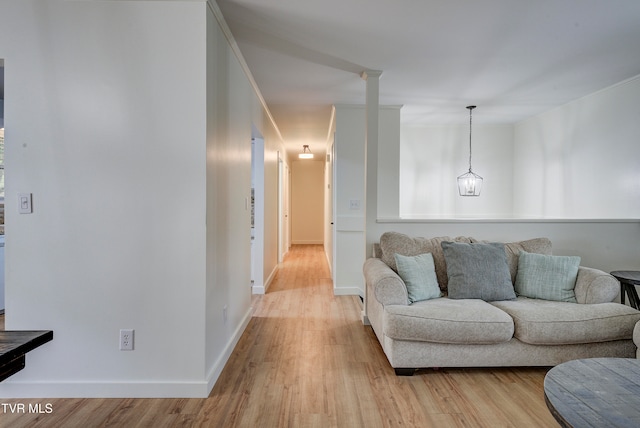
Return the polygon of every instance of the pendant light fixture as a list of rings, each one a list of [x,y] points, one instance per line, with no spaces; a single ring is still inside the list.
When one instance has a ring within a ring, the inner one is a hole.
[[[303,145],[303,149],[302,153],[299,153],[299,159],[312,159],[314,156],[312,152],[310,151],[309,146],[310,145]]]
[[[465,107],[469,110],[470,119],[469,117],[469,171],[457,177],[458,188],[460,196],[479,196],[482,186],[483,178],[472,171],[471,159],[472,159],[472,117],[472,110],[476,108],[476,106],[469,106]]]

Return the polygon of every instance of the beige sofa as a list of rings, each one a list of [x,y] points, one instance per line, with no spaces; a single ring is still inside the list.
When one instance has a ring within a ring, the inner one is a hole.
[[[380,243],[375,245],[374,257],[367,259],[363,269],[367,288],[365,301],[367,317],[391,365],[398,375],[412,375],[417,368],[512,366],[553,366],[572,359],[596,357],[636,357],[636,346],[633,341],[633,330],[640,317],[640,311],[613,301],[619,293],[619,284],[615,278],[601,271],[576,265],[577,275],[573,291],[576,303],[518,296],[514,299],[491,301],[473,298],[450,298],[447,294],[449,273],[441,242],[455,242],[475,245],[482,242],[469,237],[412,238],[396,232],[387,232],[381,236]],[[431,253],[438,285],[443,296],[411,303],[405,282],[396,271],[395,254],[410,256]],[[551,243],[546,237],[524,241],[504,244],[504,251],[511,283],[516,285],[521,251],[531,254],[551,255]],[[640,342],[640,326],[636,335]]]

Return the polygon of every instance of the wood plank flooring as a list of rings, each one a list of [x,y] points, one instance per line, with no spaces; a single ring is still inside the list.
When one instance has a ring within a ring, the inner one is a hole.
[[[558,427],[544,403],[543,382],[547,369],[533,368],[423,370],[412,377],[397,377],[387,361],[370,327],[361,324],[361,300],[355,296],[334,296],[328,268],[321,245],[292,246],[266,295],[254,297],[255,313],[209,397],[204,399],[38,399],[0,400],[4,403],[50,403],[53,411],[47,414],[11,414],[0,409],[0,427],[270,427]]]

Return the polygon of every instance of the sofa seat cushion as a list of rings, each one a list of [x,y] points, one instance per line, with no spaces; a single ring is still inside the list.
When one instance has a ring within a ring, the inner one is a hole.
[[[514,331],[514,326],[511,317],[504,312],[488,303],[477,299],[465,299],[453,300],[445,297],[413,303],[409,305],[389,305],[385,307],[384,324],[384,334],[391,338],[399,340],[421,341],[451,344],[489,344],[506,342],[512,339]]]
[[[580,344],[631,339],[636,322],[640,319],[640,312],[630,307],[616,303],[582,304],[519,297],[515,300],[490,302],[491,304],[507,313],[513,318],[515,329],[514,337],[525,343],[536,345],[549,345]]]

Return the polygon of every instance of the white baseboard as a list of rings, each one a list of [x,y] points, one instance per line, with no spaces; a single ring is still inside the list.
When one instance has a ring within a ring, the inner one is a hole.
[[[252,286],[252,294],[261,295],[266,294],[267,291],[273,280],[278,269],[277,265],[272,271],[267,279],[264,284],[265,285],[256,285]]]
[[[362,321],[365,326],[371,325],[370,321],[364,310],[361,313]]]
[[[40,398],[42,403],[47,401],[41,397],[54,398],[173,398],[177,397],[186,398],[206,398],[209,393],[206,381],[164,381],[160,380],[155,382],[102,382],[98,381],[94,382],[30,382],[12,381],[0,386],[0,397],[13,399],[20,398]]]
[[[279,265],[276,265],[269,275],[266,281],[265,282],[265,287],[264,285],[265,291],[265,292],[268,291],[269,288],[275,276],[278,271],[279,267]]]
[[[77,397],[92,398],[206,398],[210,393],[252,317],[254,308],[250,308],[230,339],[219,357],[213,365],[206,378],[200,381],[186,380],[128,381],[51,381],[43,382],[6,380],[0,384],[0,398],[73,398]]]
[[[362,297],[363,297],[362,290],[361,290],[357,287],[337,287],[339,288],[334,288],[334,295],[338,296],[341,295],[356,295]]]
[[[265,282],[266,283],[262,286],[258,287],[253,287],[253,294],[266,294],[279,268],[277,265],[272,271]]]
[[[329,269],[331,278],[333,279],[333,272],[332,259],[331,261],[327,252],[326,251],[326,247],[324,253]]]
[[[229,359],[234,349],[249,323],[252,317],[254,309],[251,306],[243,319],[241,323],[235,331],[223,352],[214,364],[207,376],[207,393],[203,397],[207,397],[213,388],[221,373],[225,365]]]
[[[292,244],[295,245],[315,245],[322,244],[325,242],[322,240],[295,240],[297,241],[292,241]]]

